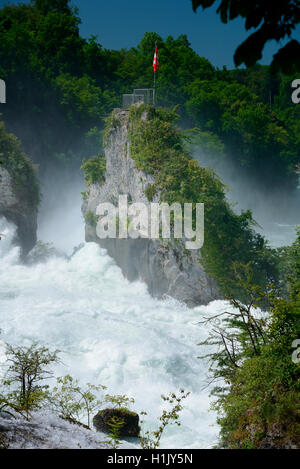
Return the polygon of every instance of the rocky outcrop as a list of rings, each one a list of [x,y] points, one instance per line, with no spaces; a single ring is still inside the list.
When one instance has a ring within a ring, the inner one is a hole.
[[[34,247],[29,253],[26,258],[26,263],[29,265],[33,265],[39,263],[39,264],[48,262],[53,257],[59,258],[67,260],[68,256],[54,247],[51,243],[45,243],[38,241]],[[80,248],[74,248],[74,250]]]
[[[206,274],[201,264],[201,253],[197,251],[185,251],[183,243],[170,241],[145,239],[99,239],[96,233],[96,210],[99,204],[109,202],[118,207],[119,195],[126,194],[130,203],[142,203],[149,205],[150,203],[145,193],[146,189],[153,184],[153,176],[137,169],[130,153],[129,129],[130,131],[129,111],[115,110],[113,124],[109,132],[105,147],[106,167],[105,182],[92,184],[88,187],[82,209],[86,222],[86,241],[96,242],[106,249],[108,253],[122,270],[124,275],[131,281],[142,280],[147,284],[150,294],[156,297],[170,296],[183,302],[190,306],[205,304],[220,297],[216,282]],[[154,201],[159,201],[159,195],[156,195]],[[142,119],[147,117],[142,115]]]
[[[4,123],[0,121],[0,216],[4,216],[9,221],[13,222],[17,227],[17,237],[14,241],[21,247],[23,257],[32,249],[36,242],[37,220],[37,209],[39,201],[39,191],[38,184],[34,168],[30,161],[22,151],[20,141],[12,134],[8,134],[5,129]]]
[[[300,445],[299,432],[297,437],[294,432],[293,437],[290,432],[291,428],[289,421],[285,424],[277,422],[269,423],[265,425],[253,423],[246,425],[243,429],[243,434],[244,438],[236,441],[238,448],[242,449],[245,448],[245,440],[248,447],[259,449],[299,449]],[[249,410],[247,415],[251,415],[251,410]]]
[[[0,216],[2,215],[17,226],[17,237],[15,243],[21,246],[23,255],[25,255],[32,249],[36,242],[37,220],[37,209],[30,204],[28,202],[25,197],[18,196],[14,188],[13,179],[8,170],[1,166],[0,167]]]
[[[0,449],[24,450],[41,449],[39,450],[50,449],[109,449],[109,446],[100,442],[103,438],[98,434],[81,426],[67,422],[50,411],[40,411],[31,414],[30,420],[18,414],[13,416],[0,411]]]

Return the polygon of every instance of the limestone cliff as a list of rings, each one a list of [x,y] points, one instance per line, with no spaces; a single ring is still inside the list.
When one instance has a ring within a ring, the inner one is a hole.
[[[112,256],[127,278],[132,281],[139,279],[147,284],[150,294],[156,297],[170,296],[184,302],[190,306],[205,304],[220,297],[216,282],[206,274],[201,264],[200,251],[192,251],[186,252],[182,243],[166,242],[162,240],[140,239],[99,239],[96,233],[95,220],[97,206],[101,203],[109,202],[117,206],[119,194],[126,194],[132,203],[141,202],[149,204],[145,191],[154,181],[153,176],[137,169],[134,161],[130,154],[130,141],[129,136],[130,126],[129,111],[115,110],[113,120],[106,139],[105,151],[106,165],[105,180],[100,183],[93,183],[89,185],[82,208],[83,214],[86,220],[86,241],[94,241],[107,250],[109,255]],[[152,200],[159,201],[159,194]]]
[[[17,227],[17,236],[16,243],[21,246],[23,257],[32,249],[36,242],[37,220],[37,207],[39,198],[39,194],[37,182],[34,170],[30,162],[20,149],[20,144],[15,136],[6,133],[3,123],[0,123],[0,215],[5,216],[8,220],[13,222]]]

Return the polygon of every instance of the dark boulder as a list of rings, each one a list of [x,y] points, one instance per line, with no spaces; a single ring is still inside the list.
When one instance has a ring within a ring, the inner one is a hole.
[[[138,414],[129,410],[125,408],[108,408],[98,412],[96,416],[93,419],[93,424],[96,430],[107,434],[111,433],[112,429],[109,423],[115,418],[125,421],[120,431],[120,437],[138,437],[140,432],[139,419]]]

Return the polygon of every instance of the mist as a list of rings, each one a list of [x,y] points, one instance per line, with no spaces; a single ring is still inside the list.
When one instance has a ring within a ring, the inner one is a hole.
[[[256,230],[265,236],[273,247],[277,247],[291,244],[296,238],[295,227],[300,224],[300,188],[289,194],[284,194],[275,187],[271,192],[268,187],[265,191],[246,172],[238,168],[230,161],[219,160],[203,153],[200,148],[193,148],[193,156],[201,166],[213,168],[227,187],[227,197],[237,214],[242,210],[250,209],[257,224]],[[38,225],[38,240],[48,243],[53,243],[56,248],[69,255],[73,253],[73,248],[84,241],[84,222],[81,210],[82,198],[81,194],[85,189],[83,174],[79,169],[53,169],[48,170],[41,180],[41,186],[42,200],[39,208]]]
[[[288,193],[284,193],[275,187],[270,191],[269,187],[264,190],[246,171],[239,168],[231,161],[217,159],[204,153],[201,148],[193,147],[193,157],[198,161],[201,166],[213,168],[227,187],[227,198],[233,207],[236,213],[249,209],[252,211],[254,219],[259,224],[255,229],[266,237],[272,247],[278,247],[291,244],[296,240],[296,226],[300,224],[300,185],[294,192]]]
[[[85,189],[84,179],[81,170],[59,169],[49,169],[43,177],[41,181],[41,186],[42,200],[39,208],[38,223],[38,240],[49,243],[53,243],[56,248],[69,255],[73,253],[73,248],[84,241],[84,222],[81,210],[82,198],[81,194]]]

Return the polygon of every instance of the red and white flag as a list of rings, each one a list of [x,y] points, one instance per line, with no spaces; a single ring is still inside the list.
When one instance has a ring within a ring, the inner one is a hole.
[[[154,72],[157,72],[159,68],[158,53],[158,49],[156,44],[155,48],[155,52],[154,55],[153,64]]]

